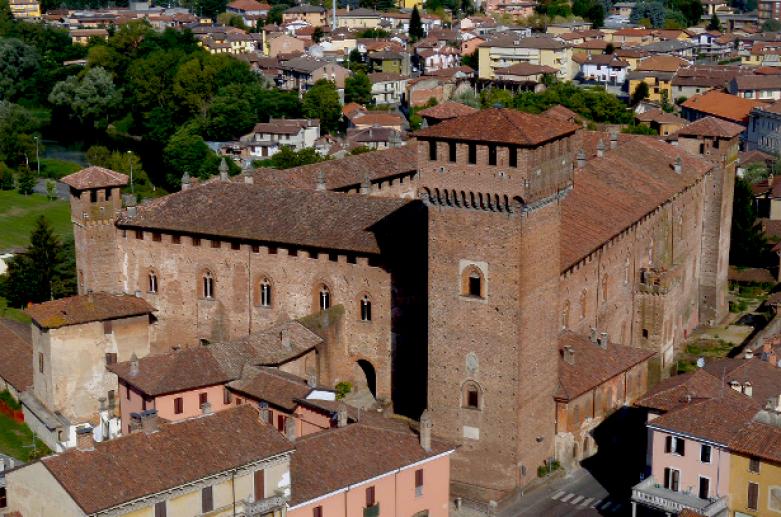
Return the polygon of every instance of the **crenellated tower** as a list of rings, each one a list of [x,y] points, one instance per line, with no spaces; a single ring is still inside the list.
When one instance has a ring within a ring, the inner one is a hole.
[[[573,159],[579,147],[576,125],[506,109],[489,109],[418,131],[420,196],[428,207],[428,334],[428,408],[437,434],[462,444],[453,460],[452,478],[456,491],[486,500],[501,498],[505,493],[536,478],[537,467],[553,455],[554,425],[554,394],[558,381],[557,321],[547,316],[558,303],[560,224],[560,202],[573,186]]]

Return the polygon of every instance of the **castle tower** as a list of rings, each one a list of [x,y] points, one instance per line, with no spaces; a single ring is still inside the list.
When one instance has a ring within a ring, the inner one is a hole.
[[[80,295],[90,291],[122,292],[123,284],[117,257],[116,229],[114,225],[115,215],[122,209],[121,188],[128,184],[128,177],[123,174],[103,168],[93,166],[64,177],[61,181],[70,187],[71,218],[73,226],[76,256],[78,291]]]
[[[418,132],[420,196],[428,206],[428,286],[429,292],[428,409],[436,434],[462,444],[452,461],[452,479],[456,493],[496,501],[508,492],[536,478],[537,467],[553,455],[554,423],[554,393],[558,382],[557,319],[553,316],[558,306],[560,203],[573,184],[573,159],[578,148],[576,125],[511,110],[491,109],[442,123]]]
[[[678,133],[678,145],[691,153],[701,155],[714,163],[714,168],[706,180],[703,219],[702,257],[700,266],[699,281],[700,300],[699,307],[699,318],[701,323],[711,325],[720,323],[728,314],[728,302],[727,298],[730,237],[736,166],[739,147],[739,136],[745,129],[741,126],[712,117],[706,117],[682,128]]]

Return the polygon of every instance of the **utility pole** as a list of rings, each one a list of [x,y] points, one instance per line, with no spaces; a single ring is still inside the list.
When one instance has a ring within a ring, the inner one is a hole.
[[[39,150],[39,140],[38,136],[34,136],[34,138],[36,145],[36,153],[37,173],[38,177],[40,177],[40,171]]]
[[[133,168],[132,151],[128,150],[127,152],[129,157],[130,167],[130,179],[131,193],[134,194],[133,170]]]

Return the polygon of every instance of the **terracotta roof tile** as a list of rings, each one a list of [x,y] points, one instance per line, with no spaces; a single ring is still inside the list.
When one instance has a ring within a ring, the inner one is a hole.
[[[437,138],[485,142],[486,140],[498,143],[507,143],[522,146],[535,146],[560,137],[574,133],[578,127],[568,122],[564,122],[541,115],[526,113],[510,109],[495,108],[484,110],[454,119],[448,120],[434,126],[419,131],[415,134],[420,138]]]
[[[563,400],[571,400],[652,357],[655,353],[651,351],[610,343],[605,350],[593,342],[587,337],[578,335],[572,332],[566,331],[559,336],[558,344],[560,353],[559,368],[559,388],[556,398]],[[563,350],[568,345],[574,352],[574,364],[570,364],[563,359]]]
[[[308,385],[306,380],[293,375],[273,368],[248,366],[244,370],[241,378],[229,383],[229,387],[233,390],[248,396],[256,400],[262,400],[292,413],[297,405],[296,399],[304,399],[313,390]]]
[[[66,326],[149,314],[156,310],[143,299],[132,295],[115,295],[103,292],[73,296],[29,306],[26,311],[37,325],[45,329],[55,329]]]
[[[730,398],[745,397],[723,385],[719,379],[702,369],[698,369],[693,372],[676,376],[663,380],[650,390],[642,398],[635,402],[636,406],[648,408],[660,412],[666,412],[673,411],[693,401],[697,401],[724,396]]]
[[[372,112],[366,112],[366,113],[355,116],[351,118],[351,122],[356,125],[367,125],[390,126],[404,126],[405,120],[402,115],[394,113]]]
[[[25,325],[23,329],[18,328],[13,321],[0,318],[0,377],[10,384],[20,393],[33,385],[33,352],[29,325]]]
[[[735,437],[742,427],[752,420],[758,409],[747,397],[742,397],[746,400],[736,400],[733,396],[694,401],[685,403],[674,411],[669,412],[649,422],[649,426],[688,435],[726,445]]]
[[[91,166],[66,176],[59,181],[77,190],[82,190],[90,188],[120,187],[128,184],[128,176],[124,174],[101,167]]]
[[[734,266],[730,266],[728,272],[728,278],[730,281],[751,283],[758,283],[777,284],[777,279],[767,268],[753,268],[739,269]]]
[[[455,101],[446,101],[432,107],[419,111],[418,114],[422,117],[443,120],[449,119],[471,114],[480,110]]]
[[[781,75],[773,74],[775,75],[741,75],[734,78],[733,81],[737,90],[746,90],[769,89],[777,90],[781,88]]]
[[[756,107],[765,106],[764,102],[747,99],[714,90],[688,98],[681,107],[736,122],[742,123],[746,123],[750,112]]]
[[[708,116],[689,124],[678,130],[676,134],[682,136],[702,136],[709,137],[732,138],[741,134],[745,129],[743,126],[714,117]]]
[[[728,443],[730,449],[739,453],[747,455],[754,456],[777,463],[781,463],[781,427],[755,421],[752,421],[743,427]]]
[[[688,66],[691,64],[684,59],[675,56],[659,55],[645,58],[640,61],[636,70],[644,71],[676,72],[679,68]]]
[[[733,381],[743,384],[750,381],[752,389],[752,397],[758,404],[763,405],[771,398],[776,401],[781,393],[781,369],[769,363],[758,358],[751,359],[737,358],[726,358],[715,360],[707,361],[704,369],[717,378],[723,378],[726,383]]]
[[[526,76],[542,74],[554,74],[558,72],[558,70],[552,67],[541,65],[537,65],[529,63],[517,63],[507,67],[496,69],[494,74],[501,75],[511,75]]]
[[[296,440],[296,450],[291,462],[291,476],[293,487],[290,505],[294,506],[352,484],[367,480],[442,453],[453,450],[453,446],[445,442],[432,438],[432,451],[427,453],[420,445],[418,435],[411,431],[402,431],[379,427],[362,422],[305,436]],[[324,461],[323,458],[331,457],[335,451],[349,451],[339,457],[339,461]]]
[[[136,216],[121,215],[116,224],[121,227],[158,229],[234,239],[305,246],[323,249],[351,251],[376,254],[381,250],[376,235],[377,224],[407,204],[405,200],[329,192],[317,192],[298,189],[270,188],[262,185],[233,182],[212,181],[206,184],[160,198],[139,207]],[[268,217],[269,212],[285,216],[279,217]]]
[[[40,460],[86,514],[92,514],[146,496],[172,489],[206,477],[291,451],[294,447],[278,431],[260,422],[257,410],[248,405],[244,405],[207,416],[161,425],[158,432],[148,434],[138,432],[109,441],[96,443],[93,451],[72,450]]]
[[[553,118],[560,121],[574,123],[579,119],[579,115],[573,111],[560,104],[557,104],[545,110],[542,114],[548,117]]]

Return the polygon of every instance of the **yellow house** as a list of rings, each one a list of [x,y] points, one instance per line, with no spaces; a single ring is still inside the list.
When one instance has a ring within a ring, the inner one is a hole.
[[[153,517],[163,515],[167,517],[224,516],[246,514],[284,517],[286,513],[285,496],[290,497],[290,460],[293,444],[274,428],[260,420],[258,410],[247,404],[212,414],[206,406],[203,416],[158,426],[156,410],[141,412],[140,430],[113,440],[93,443],[91,428],[79,431],[77,448],[27,465],[6,474],[7,510],[26,516],[82,517],[89,515],[123,515],[135,517]]]
[[[12,15],[18,19],[37,19],[41,17],[40,3],[36,0],[10,0],[9,5]]]
[[[422,10],[424,2],[421,0],[399,0],[397,5],[399,9],[412,9],[417,6],[419,10]]]
[[[645,82],[649,87],[649,93],[648,100],[655,102],[673,102],[671,81],[679,68],[689,66],[689,62],[676,56],[662,55],[657,55],[644,58],[639,61],[634,72],[630,72],[628,77],[629,81],[629,95],[633,95],[637,87],[641,82]]]
[[[778,419],[778,412],[774,410],[762,410],[754,420],[739,432],[730,444],[731,453],[730,462],[730,509],[736,517],[746,516],[759,517],[772,517],[781,514],[781,444],[781,427],[777,423],[764,423],[762,414],[769,415],[769,421]]]
[[[74,29],[70,31],[70,34],[73,44],[77,44],[86,46],[91,38],[96,37],[106,40],[108,39],[108,30],[101,28],[95,29]]]
[[[570,80],[575,76],[578,67],[572,58],[572,49],[567,45],[556,39],[543,37],[523,38],[508,36],[501,36],[481,44],[478,48],[478,77],[482,79],[494,79],[496,70],[520,63],[526,63],[555,68],[558,72],[557,77],[562,80]]]
[[[380,13],[374,10],[366,8],[358,8],[341,13],[337,17],[337,26],[341,28],[355,29],[359,30],[379,28],[381,22]]]

